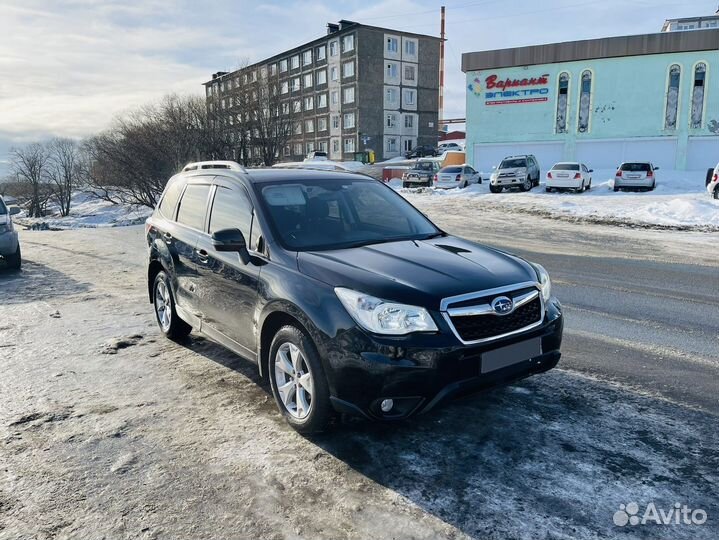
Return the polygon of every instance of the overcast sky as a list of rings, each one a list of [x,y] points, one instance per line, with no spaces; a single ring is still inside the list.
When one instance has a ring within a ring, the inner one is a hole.
[[[171,92],[198,93],[213,71],[232,69],[244,61],[257,61],[325,34],[326,22],[347,19],[372,25],[435,35],[439,35],[439,3],[427,0],[363,0],[247,2],[242,0],[204,1],[147,0],[140,2],[104,0],[0,0],[0,175],[10,147],[58,135],[81,138],[105,128],[115,115]],[[464,79],[459,65],[462,52],[619,35],[658,32],[664,19],[715,13],[718,0],[483,0],[477,1],[447,0],[447,62],[446,117],[464,116]]]

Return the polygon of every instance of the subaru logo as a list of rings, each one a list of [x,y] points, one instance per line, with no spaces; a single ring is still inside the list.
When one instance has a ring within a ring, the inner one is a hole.
[[[501,296],[496,298],[492,301],[491,306],[497,315],[506,315],[512,312],[514,308],[513,300],[505,296]]]

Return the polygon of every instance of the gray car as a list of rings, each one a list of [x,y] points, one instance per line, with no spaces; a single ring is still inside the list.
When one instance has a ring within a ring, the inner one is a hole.
[[[15,231],[11,216],[19,213],[20,209],[17,207],[8,208],[0,196],[0,257],[10,269],[19,269],[21,265],[21,251],[17,232]]]
[[[528,191],[539,184],[540,171],[538,163],[535,156],[531,155],[518,155],[504,158],[500,164],[492,174],[490,180],[490,191],[493,193],[499,193],[505,188],[519,187],[523,191]]]

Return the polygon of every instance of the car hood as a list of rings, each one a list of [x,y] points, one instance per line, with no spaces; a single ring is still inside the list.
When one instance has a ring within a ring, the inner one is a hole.
[[[426,307],[430,309],[438,309],[442,298],[529,281],[537,282],[536,272],[526,261],[500,251],[452,236],[447,236],[421,241],[400,241],[355,248],[328,251],[300,252],[298,256],[298,267],[300,272],[334,287],[346,287],[384,299]]]

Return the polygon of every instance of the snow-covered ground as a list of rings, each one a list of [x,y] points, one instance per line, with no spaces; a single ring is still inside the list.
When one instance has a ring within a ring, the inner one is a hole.
[[[42,218],[30,218],[21,216],[14,220],[22,225],[27,226],[45,224],[53,229],[70,229],[125,226],[141,224],[153,211],[148,207],[136,205],[116,205],[87,193],[79,192],[73,194],[70,215],[62,218],[57,210],[51,207],[48,215]]]
[[[546,193],[543,183],[529,192],[505,191],[499,194],[490,194],[488,182],[463,189],[401,189],[401,182],[393,181],[392,185],[410,200],[423,196],[423,204],[431,203],[433,197],[439,200],[456,199],[457,205],[464,206],[469,201],[477,205],[502,206],[514,211],[596,222],[714,230],[719,229],[719,201],[712,199],[705,189],[704,178],[707,171],[685,171],[659,170],[656,189],[651,192],[613,192],[614,170],[597,170],[593,174],[592,189],[583,193]]]

